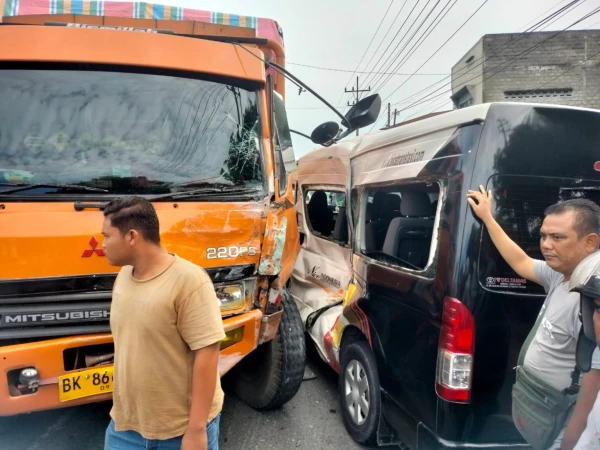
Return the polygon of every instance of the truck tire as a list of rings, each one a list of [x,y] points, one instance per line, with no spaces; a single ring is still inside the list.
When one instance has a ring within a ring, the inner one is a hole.
[[[370,445],[377,444],[377,432],[381,414],[381,398],[378,372],[375,358],[371,349],[366,341],[360,339],[342,345],[340,360],[341,360],[338,386],[339,390],[339,397],[343,420],[346,429],[352,438],[359,443]]]
[[[257,410],[268,410],[278,408],[293,398],[299,389],[303,379],[306,359],[306,345],[301,317],[295,303],[291,298],[288,292],[284,291],[282,302],[283,312],[278,330],[273,340],[261,345],[239,363],[234,370],[233,386],[236,393],[244,402]]]

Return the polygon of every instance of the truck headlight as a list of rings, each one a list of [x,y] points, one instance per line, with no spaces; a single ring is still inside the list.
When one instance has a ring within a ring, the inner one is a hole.
[[[242,307],[245,301],[244,286],[240,284],[234,284],[232,285],[226,285],[216,286],[215,289],[218,300],[219,299],[221,306],[221,311],[225,311],[234,310],[238,309]]]

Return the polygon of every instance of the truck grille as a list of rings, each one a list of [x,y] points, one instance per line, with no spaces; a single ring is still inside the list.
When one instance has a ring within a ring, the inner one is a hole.
[[[13,339],[49,337],[106,332],[110,331],[109,321],[110,315],[111,291],[76,294],[65,294],[48,296],[22,297],[14,299],[0,298],[0,339]],[[15,305],[14,300],[19,301]]]
[[[110,332],[110,311],[112,288],[117,274],[96,275],[35,279],[11,280],[0,280],[0,343],[11,341],[36,340],[53,337]],[[215,284],[242,279],[254,274],[254,264],[211,268],[205,270]]]
[[[62,336],[110,332],[110,313],[111,293],[116,274],[52,278],[21,280],[0,280],[0,340],[39,339]]]

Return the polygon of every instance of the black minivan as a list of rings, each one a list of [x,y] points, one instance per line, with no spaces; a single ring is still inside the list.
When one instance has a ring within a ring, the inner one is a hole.
[[[349,170],[347,215],[351,250],[352,284],[344,299],[340,317],[323,339],[329,364],[340,373],[340,400],[346,428],[357,441],[395,444],[413,449],[477,448],[513,448],[528,447],[511,420],[511,393],[519,350],[534,323],[545,296],[542,287],[521,278],[510,269],[494,247],[485,228],[473,214],[467,202],[467,191],[481,185],[494,192],[494,215],[507,234],[533,258],[541,259],[538,236],[545,208],[558,201],[573,198],[588,198],[600,204],[600,111],[551,105],[495,103],[466,108],[356,139],[348,157]]]

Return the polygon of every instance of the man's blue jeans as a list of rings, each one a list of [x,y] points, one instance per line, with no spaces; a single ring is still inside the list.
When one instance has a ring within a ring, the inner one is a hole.
[[[140,434],[134,431],[116,431],[114,421],[111,420],[105,434],[105,450],[180,450],[183,436],[181,436],[166,440],[152,440],[143,438]],[[218,450],[220,418],[220,414],[207,425],[207,432],[208,450]]]

